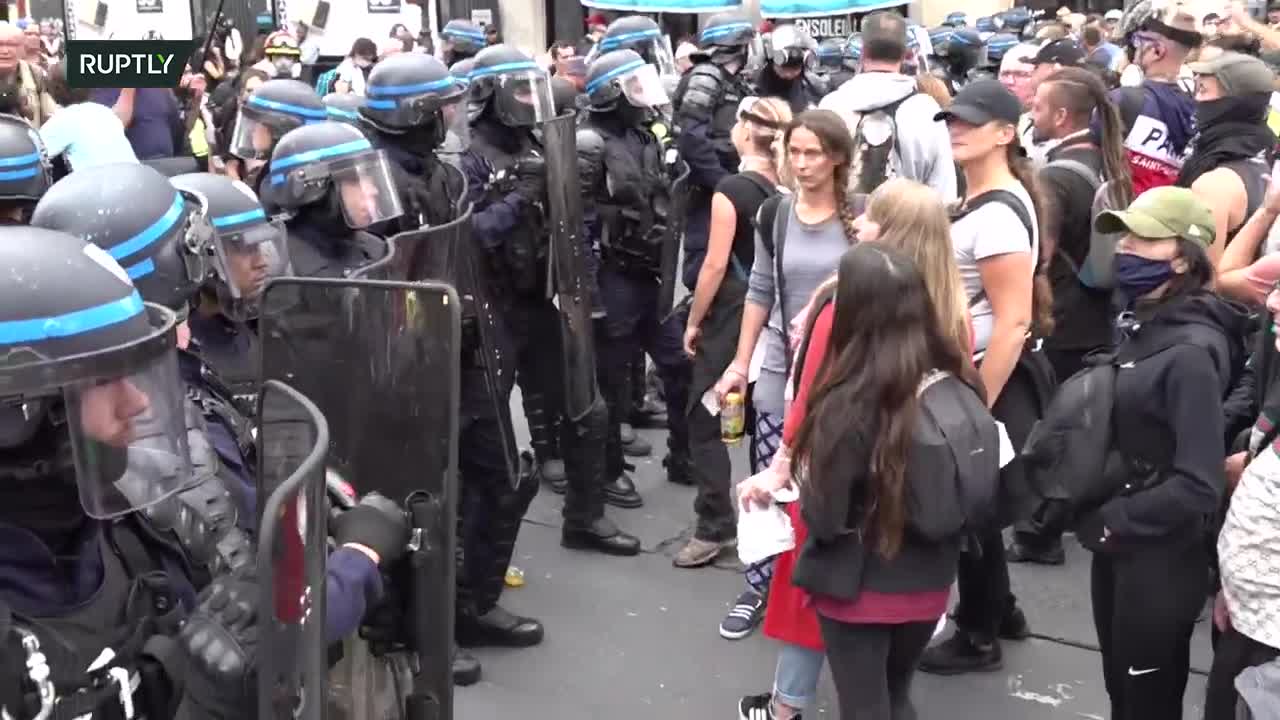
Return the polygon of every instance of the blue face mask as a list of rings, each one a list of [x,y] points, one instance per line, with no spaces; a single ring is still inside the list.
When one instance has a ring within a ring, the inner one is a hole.
[[[1114,257],[1114,277],[1117,288],[1133,300],[1145,295],[1168,281],[1174,274],[1170,260],[1155,260],[1128,253],[1117,253]]]

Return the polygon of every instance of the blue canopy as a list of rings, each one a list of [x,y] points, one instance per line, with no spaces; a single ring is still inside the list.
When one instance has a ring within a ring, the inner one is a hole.
[[[739,9],[741,5],[741,0],[580,0],[582,6],[595,9],[635,13],[711,13]]]
[[[908,4],[909,0],[760,0],[760,10],[762,17],[774,19],[803,18],[853,14],[866,12]]]

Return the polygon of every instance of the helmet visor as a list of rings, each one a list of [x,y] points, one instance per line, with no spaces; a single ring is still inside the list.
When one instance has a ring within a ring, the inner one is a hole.
[[[656,108],[671,103],[670,99],[667,94],[656,68],[650,64],[643,64],[618,76],[617,80],[622,93],[630,104],[637,107]]]
[[[237,117],[230,143],[230,150],[234,156],[247,160],[269,160],[272,150],[283,133],[273,127],[259,116],[251,115],[241,111]]]
[[[445,138],[441,145],[439,152],[446,155],[460,155],[469,147],[470,137],[470,124],[467,104],[459,102],[446,105],[441,109],[442,121],[445,127]]]
[[[539,69],[497,76],[494,80],[494,109],[500,121],[509,126],[532,126],[553,119],[556,115],[555,108],[548,75]]]
[[[218,294],[224,311],[235,320],[246,320],[257,316],[262,293],[268,280],[288,274],[291,270],[288,258],[286,238],[283,221],[278,218],[217,234],[214,244]]]
[[[380,151],[362,155],[354,159],[335,163],[331,170],[333,190],[339,200],[347,225],[354,229],[362,229],[400,216],[403,211],[388,159],[384,153]]]
[[[179,377],[176,352],[171,348],[153,357],[131,373],[80,382],[63,387],[81,505],[89,516],[101,519],[113,518],[147,507],[191,486],[197,479],[191,470],[183,410],[184,391]]]

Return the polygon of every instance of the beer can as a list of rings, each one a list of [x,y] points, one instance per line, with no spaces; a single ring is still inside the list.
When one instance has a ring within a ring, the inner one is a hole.
[[[745,432],[745,411],[742,394],[735,392],[731,392],[726,394],[721,404],[720,413],[720,420],[722,441],[727,444],[734,445],[738,443],[743,439]]]

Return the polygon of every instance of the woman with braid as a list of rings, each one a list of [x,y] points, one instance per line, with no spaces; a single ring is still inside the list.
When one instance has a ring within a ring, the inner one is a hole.
[[[759,340],[763,348],[763,363],[750,400],[755,411],[753,473],[768,466],[782,439],[786,381],[792,363],[788,334],[792,322],[804,309],[817,287],[836,271],[840,258],[852,242],[846,229],[862,211],[853,207],[846,191],[854,147],[847,125],[839,115],[827,110],[809,110],[795,117],[783,134],[784,159],[796,193],[766,200],[757,216],[757,239],[735,357],[714,387],[721,400],[731,391],[746,395],[748,367]],[[747,585],[721,626],[721,635],[731,640],[747,636],[761,620],[772,572],[772,559],[747,567]]]

